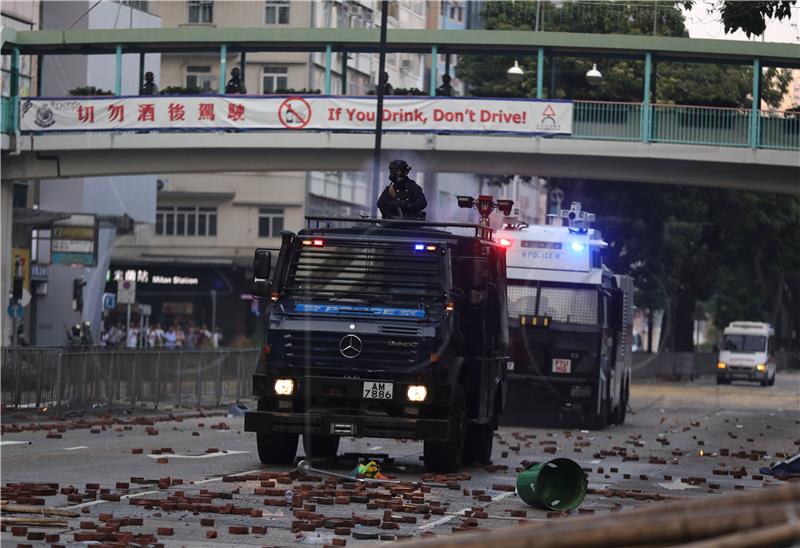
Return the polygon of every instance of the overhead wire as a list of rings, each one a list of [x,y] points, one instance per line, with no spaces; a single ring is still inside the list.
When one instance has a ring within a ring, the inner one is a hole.
[[[68,30],[70,29],[87,15],[104,0],[98,0],[90,7],[80,16],[71,24],[64,30]]]

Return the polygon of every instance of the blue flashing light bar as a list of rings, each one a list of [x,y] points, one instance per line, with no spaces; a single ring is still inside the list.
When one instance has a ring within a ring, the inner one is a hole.
[[[426,317],[426,311],[421,309],[390,308],[361,306],[345,305],[315,304],[299,303],[295,305],[295,312],[328,314],[335,315],[342,314],[359,315],[379,317],[402,318],[422,318]]]
[[[417,243],[413,245],[413,250],[416,251],[426,251],[433,252],[437,250],[437,246],[432,244]]]
[[[584,251],[585,247],[585,245],[579,242],[572,242],[571,245],[571,249],[576,252],[580,252]]]

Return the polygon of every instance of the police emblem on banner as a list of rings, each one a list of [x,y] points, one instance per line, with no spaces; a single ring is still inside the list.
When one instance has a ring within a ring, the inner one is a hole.
[[[36,108],[36,115],[34,123],[40,127],[44,128],[52,126],[55,122],[54,114],[51,108],[46,104]]]

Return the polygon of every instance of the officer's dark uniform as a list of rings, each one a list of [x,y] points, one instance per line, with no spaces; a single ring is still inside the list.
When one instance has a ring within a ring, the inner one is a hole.
[[[423,211],[427,205],[427,201],[421,187],[407,176],[411,168],[404,160],[394,160],[389,164],[391,185],[385,188],[380,197],[377,204],[383,218],[388,219],[426,219]],[[388,190],[392,187],[396,190],[394,199]]]
[[[241,80],[240,71],[237,67],[231,70],[231,78],[228,82],[225,89],[225,94],[246,94],[246,88]]]

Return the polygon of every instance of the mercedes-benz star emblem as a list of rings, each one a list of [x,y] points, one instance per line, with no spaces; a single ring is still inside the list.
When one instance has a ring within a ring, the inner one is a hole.
[[[361,354],[363,347],[362,340],[357,336],[352,334],[348,334],[341,339],[339,345],[340,354],[347,358],[355,358]]]

